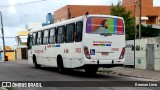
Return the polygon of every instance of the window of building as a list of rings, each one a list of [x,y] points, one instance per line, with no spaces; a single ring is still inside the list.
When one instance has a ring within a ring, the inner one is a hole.
[[[43,33],[43,44],[48,44],[48,33],[49,35],[48,30],[44,30]]]
[[[57,29],[53,28],[51,30],[50,28],[50,33],[49,42],[50,44],[54,44],[56,41],[55,42],[56,38],[56,35],[55,30]]]
[[[76,32],[75,41],[77,42],[81,42],[82,40],[82,36],[83,26],[83,22],[81,21],[79,22],[77,22],[76,25]]]
[[[42,38],[41,39],[42,35],[42,32],[40,30],[37,34],[36,38],[36,42],[38,43],[35,44],[40,45],[41,44]]]
[[[58,30],[57,28],[58,32],[57,39],[57,43],[63,43],[64,41],[64,34],[65,26],[60,26],[59,28],[58,26]]]
[[[74,36],[75,24],[68,24],[66,28],[67,28],[66,33],[66,43],[73,42],[74,40]]]
[[[36,45],[36,33],[35,31],[32,35],[33,37],[32,41],[32,45]]]

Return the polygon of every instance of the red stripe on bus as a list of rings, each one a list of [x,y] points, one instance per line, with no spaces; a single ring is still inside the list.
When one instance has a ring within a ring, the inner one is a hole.
[[[99,46],[99,44],[93,44],[93,46]]]

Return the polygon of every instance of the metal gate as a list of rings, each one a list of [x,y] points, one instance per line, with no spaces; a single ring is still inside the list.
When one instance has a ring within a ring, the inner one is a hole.
[[[146,55],[147,63],[147,67],[146,68],[150,70],[154,70],[154,44],[147,44],[146,54],[147,56]]]

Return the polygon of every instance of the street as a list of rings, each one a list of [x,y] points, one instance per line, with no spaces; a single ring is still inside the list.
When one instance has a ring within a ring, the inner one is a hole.
[[[80,70],[73,70],[69,72],[66,74],[60,74],[57,69],[58,68],[48,67],[43,67],[39,69],[34,68],[34,66],[30,64],[21,63],[11,62],[3,62],[5,63],[0,63],[0,80],[3,81],[88,81],[103,80],[114,81],[121,80],[119,81],[130,80],[135,80],[130,78],[114,75],[112,74],[98,74],[95,76],[89,76],[84,72]]]
[[[0,80],[3,81],[152,81],[148,79],[138,78],[136,78],[124,76],[121,76],[112,74],[102,73],[98,72],[98,74],[93,76],[91,76],[87,75],[84,71],[80,70],[72,70],[65,74],[59,74],[57,68],[49,67],[42,67],[41,69],[37,69],[33,67],[33,65],[27,63],[27,61],[22,61],[24,62],[18,61],[19,62],[10,61],[8,62],[1,62],[0,65]],[[106,90],[104,89],[111,90],[123,90],[127,89],[134,90],[155,90],[159,89],[158,87],[156,88],[151,87],[143,88],[137,87],[133,88],[129,87],[123,87],[119,86],[122,88],[114,87],[100,87],[92,88],[94,87],[89,88],[85,87],[77,88],[72,87],[70,88],[68,87],[64,88],[60,87],[54,88],[49,88],[46,89],[52,90],[72,90],[76,89],[81,90],[83,89],[88,90],[92,89],[93,90]],[[47,88],[39,88],[40,89],[32,88],[25,88],[22,90],[42,90]],[[23,88],[13,88],[13,90],[20,90]]]

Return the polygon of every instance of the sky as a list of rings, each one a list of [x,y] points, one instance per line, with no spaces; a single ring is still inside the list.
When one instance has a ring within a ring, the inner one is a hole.
[[[0,0],[0,11],[2,12],[3,16],[4,29],[4,33],[5,37],[15,37],[18,32],[19,31],[24,30],[26,25],[29,23],[36,22],[41,23],[45,22],[45,20],[47,13],[52,13],[52,15],[54,11],[64,6],[69,4],[72,5],[106,5],[117,4],[117,2],[120,0]],[[5,39],[5,43],[7,46],[11,46],[16,45],[15,38],[7,38],[9,39]],[[154,0],[154,6],[158,6],[160,5],[160,1],[158,0]],[[0,37],[0,45],[2,48],[2,40]],[[0,35],[1,37],[1,33],[0,31]]]

